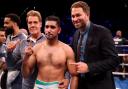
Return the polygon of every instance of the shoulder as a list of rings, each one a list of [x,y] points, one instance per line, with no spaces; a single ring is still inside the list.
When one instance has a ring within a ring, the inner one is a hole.
[[[60,41],[60,43],[59,41],[60,45],[66,53],[73,53],[73,51],[71,47],[67,44]]]
[[[69,48],[71,47],[67,44],[61,41],[59,41],[59,44],[64,48]]]
[[[43,47],[44,43],[44,41],[39,43],[38,43],[33,46],[33,50],[37,51]]]
[[[20,40],[27,39],[27,37],[24,33],[21,33],[17,36]]]
[[[42,47],[40,46],[44,43],[43,42],[35,44],[33,48],[38,49],[36,48]]]
[[[101,32],[109,32],[110,33],[111,32],[110,29],[107,28],[107,27],[100,25],[94,24],[92,25],[94,30]]]
[[[107,36],[111,36],[112,35],[111,30],[107,28],[104,26],[95,24],[91,24],[90,30],[90,34],[93,34],[91,36],[97,37],[101,37],[102,38]]]

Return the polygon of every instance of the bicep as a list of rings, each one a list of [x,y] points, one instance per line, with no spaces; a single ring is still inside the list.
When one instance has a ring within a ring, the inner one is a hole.
[[[76,66],[72,64],[75,63],[75,59],[73,50],[71,48],[68,53],[67,51],[68,54],[66,55],[68,55],[67,60],[67,64],[68,70],[71,75],[74,74],[76,74]]]

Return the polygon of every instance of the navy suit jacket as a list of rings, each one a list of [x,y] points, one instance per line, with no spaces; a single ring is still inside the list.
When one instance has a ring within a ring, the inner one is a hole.
[[[83,80],[82,81],[82,83],[79,82],[79,86],[83,87],[78,89],[111,89],[115,89],[115,86],[112,73],[112,69],[118,66],[120,62],[119,58],[117,54],[117,52],[115,48],[113,38],[112,40],[112,35],[109,29],[106,28],[102,26],[91,23],[88,36],[84,53],[84,58],[85,58],[84,62],[87,63],[89,70],[89,72],[84,74],[85,75],[84,78],[79,77],[79,81]],[[71,45],[75,53],[75,58],[77,58],[77,47],[79,36],[79,31],[77,30],[74,35],[73,40]],[[76,59],[76,61],[79,61],[79,59]]]

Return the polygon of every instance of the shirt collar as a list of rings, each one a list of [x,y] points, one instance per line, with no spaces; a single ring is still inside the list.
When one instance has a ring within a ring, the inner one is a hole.
[[[45,37],[44,33],[41,33],[41,34],[35,41],[30,34],[27,39],[28,40],[33,41],[35,43],[37,43],[35,42],[43,37],[44,39]]]

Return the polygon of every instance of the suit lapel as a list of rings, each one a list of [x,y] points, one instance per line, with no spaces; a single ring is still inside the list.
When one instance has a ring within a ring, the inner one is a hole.
[[[94,34],[95,36],[94,32],[95,34],[93,24],[92,22],[90,25],[90,27],[87,40],[85,50],[84,54],[85,53],[86,56],[88,53],[88,51],[89,45],[92,43],[93,39]]]
[[[78,30],[75,32],[74,39],[73,45],[74,49],[74,50],[76,54],[75,54],[77,58],[77,48],[79,36],[80,34]],[[76,59],[77,61],[79,60],[77,59]]]

